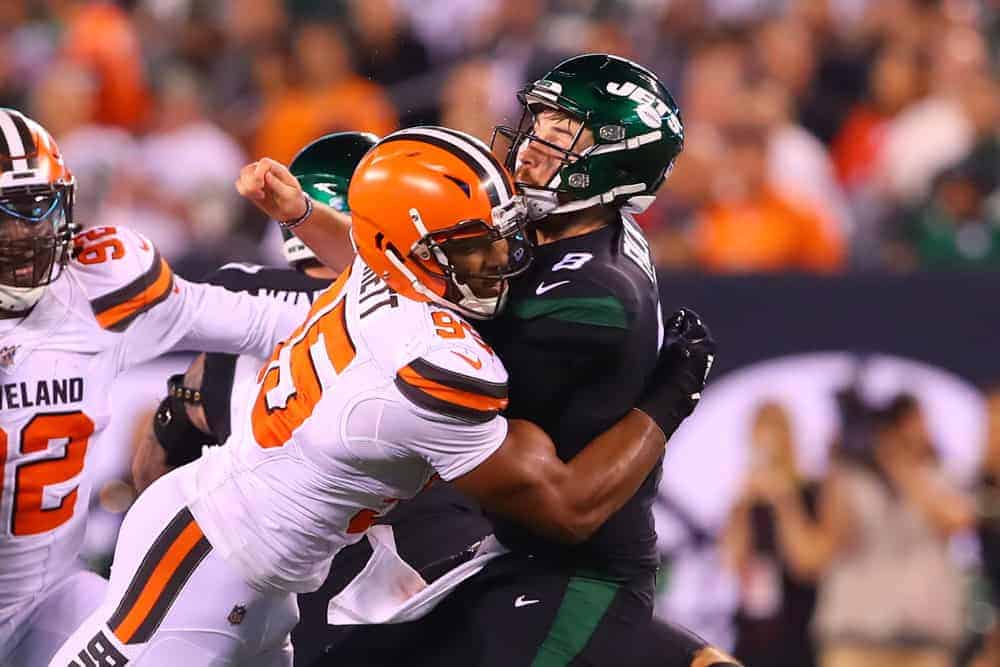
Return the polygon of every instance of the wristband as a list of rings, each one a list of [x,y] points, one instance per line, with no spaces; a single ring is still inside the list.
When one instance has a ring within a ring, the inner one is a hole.
[[[304,193],[303,196],[306,205],[306,209],[302,215],[294,219],[282,221],[278,221],[279,227],[284,231],[291,231],[306,221],[312,213],[314,209],[313,199]]]

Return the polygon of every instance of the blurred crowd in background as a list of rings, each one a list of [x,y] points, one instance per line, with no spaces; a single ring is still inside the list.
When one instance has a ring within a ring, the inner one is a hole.
[[[720,536],[722,561],[737,580],[739,589],[735,624],[736,654],[749,665],[777,667],[939,667],[1000,665],[1000,633],[996,628],[995,609],[1000,609],[1000,390],[988,392],[984,455],[967,489],[945,471],[942,452],[930,434],[923,406],[916,396],[903,392],[874,405],[851,387],[836,394],[841,426],[830,448],[828,468],[819,478],[807,476],[799,461],[790,411],[779,402],[763,401],[755,409],[748,429],[749,471]],[[978,567],[956,552],[956,543],[976,534],[980,541]]]
[[[265,155],[287,162],[305,142],[327,131],[359,129],[383,134],[401,126],[435,121],[488,139],[495,123],[517,121],[516,90],[568,55],[601,50],[634,59],[658,73],[678,100],[687,129],[686,147],[655,208],[642,217],[661,265],[678,270],[733,272],[971,269],[1000,267],[1000,89],[996,73],[1000,26],[1000,3],[991,0],[252,0],[4,0],[0,7],[0,103],[25,110],[52,130],[80,181],[79,220],[85,224],[127,222],[148,234],[183,274],[198,274],[227,259],[274,259],[273,249],[259,245],[267,225],[236,198],[231,182],[241,164]]]

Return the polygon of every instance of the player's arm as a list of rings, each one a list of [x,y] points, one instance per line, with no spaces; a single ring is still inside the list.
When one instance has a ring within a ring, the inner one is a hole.
[[[219,444],[219,439],[211,430],[202,401],[201,391],[205,366],[205,355],[200,353],[182,376],[173,376],[168,383],[168,394],[160,403],[151,420],[144,422],[131,467],[134,486],[140,493],[157,479],[173,469],[199,457],[204,446]]]
[[[117,342],[117,366],[120,370],[172,350],[192,350],[251,354],[263,358],[304,319],[308,308],[226,290],[217,286],[190,282],[177,277],[149,240],[134,231],[118,226],[89,229],[75,239],[74,268],[86,291],[95,320],[103,328],[121,335]]]
[[[151,420],[144,423],[132,464],[133,483],[140,493],[157,479],[173,469],[194,460],[200,456],[203,447],[220,444],[224,438],[214,430],[208,418],[205,402],[219,399],[202,391],[207,383],[206,355],[202,353],[197,356],[182,376],[172,376],[167,383],[167,394],[160,403]],[[253,285],[248,283],[248,277],[253,275],[245,265],[227,264],[206,277],[206,282],[223,287],[233,292],[250,291]],[[231,378],[222,384],[231,390]]]
[[[634,494],[663,453],[667,438],[651,418],[639,411],[632,411],[625,418],[594,440],[573,459],[564,463],[557,455],[553,442],[540,428],[525,420],[511,420],[507,436],[495,453],[473,470],[453,482],[458,489],[474,498],[487,510],[510,517],[551,538],[570,543],[583,542]]]
[[[607,432],[597,437],[571,461],[561,461],[548,434],[531,422],[504,419],[499,413],[506,404],[507,387],[504,373],[488,372],[491,366],[471,348],[440,348],[412,361],[396,373],[395,385],[403,401],[354,419],[362,431],[367,424],[377,424],[377,438],[386,448],[399,447],[414,451],[433,466],[440,476],[493,512],[504,514],[553,539],[571,542],[583,541],[630,498],[661,457],[666,440],[695,406],[709,362],[711,341],[680,336],[661,359],[638,411],[633,411]],[[468,365],[478,370],[470,374]]]
[[[251,355],[264,358],[305,319],[308,311],[306,305],[296,305],[260,296],[231,292],[222,287],[175,278],[172,292],[161,305],[136,319],[126,330],[120,345],[119,367],[129,367],[173,350],[188,350]]]
[[[456,487],[477,499],[486,509],[508,516],[550,537],[569,542],[579,542],[587,539],[634,494],[659,460],[669,437],[693,410],[699,398],[714,356],[714,341],[698,317],[692,311],[679,311],[669,322],[667,334],[669,343],[638,406],[608,430],[595,438],[571,460],[564,462],[557,456],[554,444],[542,430],[529,422],[512,420],[505,440],[498,450],[480,465],[455,481]]]
[[[244,166],[236,183],[237,190],[271,218],[278,221],[298,220],[307,213],[306,196],[297,180],[285,166],[269,157]],[[322,263],[340,272],[347,268],[353,260],[354,252],[350,237],[351,220],[349,215],[314,201],[312,212],[294,228],[294,232],[317,256]]]

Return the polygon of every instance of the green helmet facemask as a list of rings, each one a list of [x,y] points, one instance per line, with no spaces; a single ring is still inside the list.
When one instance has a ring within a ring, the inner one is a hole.
[[[350,180],[356,167],[368,150],[377,143],[378,137],[370,133],[358,132],[341,132],[323,136],[304,147],[292,160],[289,169],[299,182],[305,193],[314,200],[345,213],[350,213],[347,201],[347,193]],[[316,260],[315,254],[291,232],[283,230],[283,252],[290,265],[296,266],[303,262]]]
[[[498,142],[506,142],[506,166],[513,174],[517,172],[519,151],[530,142],[538,142],[561,155],[561,166],[547,184],[516,182],[528,201],[531,219],[538,220],[552,214],[572,212],[599,205],[618,206],[635,213],[647,209],[683,147],[683,124],[675,101],[657,76],[634,62],[606,54],[587,54],[568,59],[517,94],[524,110],[518,128],[502,126],[496,128],[493,135],[494,150],[498,150]],[[570,146],[565,149],[534,135],[534,116],[547,109],[559,111],[579,121],[581,125]],[[584,129],[593,135],[594,145],[578,150]]]

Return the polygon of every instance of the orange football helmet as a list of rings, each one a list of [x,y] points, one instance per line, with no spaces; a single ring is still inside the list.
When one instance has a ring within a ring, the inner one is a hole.
[[[393,289],[407,298],[440,303],[479,320],[495,316],[502,309],[508,290],[508,279],[525,271],[531,262],[531,248],[525,236],[526,208],[522,197],[516,195],[511,177],[482,142],[464,133],[440,127],[414,127],[387,135],[367,153],[354,172],[347,195],[352,216],[352,237],[360,257]]]
[[[72,209],[75,186],[73,176],[65,164],[54,139],[42,126],[13,109],[0,108],[0,309],[16,313],[29,311],[41,297],[45,287],[59,276],[70,256],[73,230]]]

